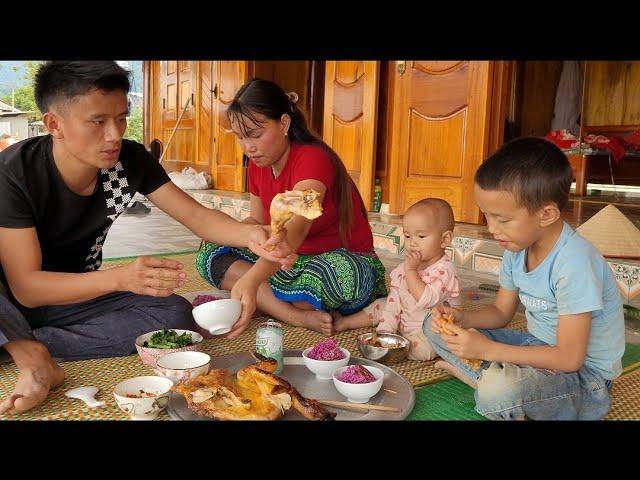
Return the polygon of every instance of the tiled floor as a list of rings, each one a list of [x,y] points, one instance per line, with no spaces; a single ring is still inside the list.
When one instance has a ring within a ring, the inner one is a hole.
[[[122,214],[114,223],[109,231],[103,250],[103,259],[134,256],[157,253],[172,253],[198,249],[201,240],[184,226],[167,215],[142,197],[135,200],[142,200],[144,204],[152,209],[147,215],[134,215]]]

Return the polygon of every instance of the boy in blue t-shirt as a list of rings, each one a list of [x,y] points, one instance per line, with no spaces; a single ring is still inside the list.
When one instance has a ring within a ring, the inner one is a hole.
[[[568,202],[572,173],[567,157],[553,144],[541,138],[530,137],[517,139],[503,146],[481,165],[475,176],[475,200],[486,218],[490,233],[505,248],[500,279],[501,286],[493,304],[476,311],[462,311],[438,305],[424,324],[424,331],[443,361],[436,364],[475,388],[476,410],[490,419],[602,419],[609,411],[612,380],[621,374],[621,360],[625,346],[623,308],[613,273],[601,254],[587,241],[562,220],[560,212]],[[513,319],[519,300],[525,306],[528,334],[503,328]],[[453,313],[455,323],[447,327],[453,335],[448,335],[440,328],[444,312]],[[483,359],[481,367],[476,369],[460,359]]]

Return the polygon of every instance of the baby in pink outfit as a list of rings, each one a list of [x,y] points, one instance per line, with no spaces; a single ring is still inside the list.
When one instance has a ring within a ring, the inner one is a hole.
[[[378,332],[398,333],[411,341],[408,358],[414,360],[430,360],[437,356],[422,330],[425,316],[433,306],[446,300],[454,307],[460,306],[460,289],[454,266],[445,253],[445,247],[451,244],[454,226],[454,216],[450,205],[444,200],[437,198],[427,198],[416,203],[407,210],[403,218],[404,244],[406,255],[405,261],[391,272],[391,285],[388,297],[379,299],[361,311],[349,316],[342,316],[337,312],[332,312],[335,332],[374,325]]]

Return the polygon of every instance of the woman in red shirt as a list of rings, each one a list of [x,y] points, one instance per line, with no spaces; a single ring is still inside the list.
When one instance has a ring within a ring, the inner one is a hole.
[[[256,78],[247,82],[236,94],[227,111],[231,126],[250,162],[249,167],[250,214],[243,222],[270,225],[270,202],[276,194],[289,190],[312,189],[319,192],[323,214],[313,221],[297,215],[286,224],[287,239],[299,256],[290,272],[279,270],[279,265],[257,257],[250,250],[205,243],[198,253],[196,264],[200,275],[217,288],[232,289],[244,282],[261,282],[257,297],[257,307],[270,316],[295,326],[303,326],[328,335],[333,333],[331,310],[346,314],[357,312],[377,298],[386,295],[383,266],[373,249],[373,238],[364,204],[342,161],[330,147],[308,129],[303,113],[296,107],[297,95],[285,93],[276,83]]]

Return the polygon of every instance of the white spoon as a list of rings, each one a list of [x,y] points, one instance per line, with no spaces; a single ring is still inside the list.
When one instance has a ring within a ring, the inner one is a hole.
[[[72,389],[66,392],[65,391],[65,395],[70,398],[78,399],[83,401],[91,408],[95,408],[100,407],[105,405],[105,401],[96,401],[95,396],[99,389],[94,386],[86,386]]]

